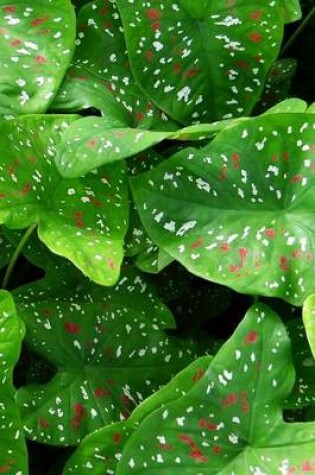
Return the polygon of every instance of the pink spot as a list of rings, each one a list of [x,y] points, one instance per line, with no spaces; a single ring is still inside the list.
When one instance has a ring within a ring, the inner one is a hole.
[[[232,162],[233,164],[233,168],[235,169],[239,169],[240,167],[240,163],[239,165],[240,159],[240,155],[236,153],[233,153],[231,157]]]
[[[229,244],[226,242],[227,243],[223,243],[219,246],[219,250],[223,252],[227,252],[230,251],[231,248]]]
[[[71,426],[73,430],[77,429],[81,424],[83,418],[85,414],[85,410],[83,405],[78,403],[74,405],[74,410],[75,414],[73,418],[71,420]]]
[[[303,461],[301,468],[303,472],[315,472],[315,464],[314,464],[309,461],[305,461],[304,463]]]
[[[151,61],[154,55],[154,53],[152,51],[148,50],[145,52],[145,58],[149,61]]]
[[[159,21],[155,21],[151,23],[151,29],[154,31],[161,30],[161,22]]]
[[[38,421],[39,426],[44,429],[46,429],[50,426],[49,425],[48,421],[44,418],[40,418]]]
[[[173,451],[174,450],[174,446],[171,444],[161,443],[157,445],[159,446],[158,447],[163,450],[169,451]]]
[[[44,16],[46,17],[35,18],[37,19],[32,20],[31,24],[32,26],[36,26],[40,25],[48,20],[49,16]]]
[[[91,148],[95,148],[97,146],[98,142],[99,141],[95,138],[90,139],[87,143],[88,147]]]
[[[249,35],[250,42],[251,41],[257,43],[261,42],[262,38],[261,34],[257,32],[254,32]]]
[[[194,381],[199,381],[202,377],[204,374],[204,370],[202,369],[198,369],[200,370],[197,370],[192,379]]]
[[[250,18],[254,20],[259,20],[261,17],[262,16],[262,12],[260,10],[256,10],[252,12],[251,11]]]
[[[230,394],[226,396],[227,397],[223,400],[222,404],[224,407],[228,407],[235,404],[237,402],[238,398],[237,394],[235,393],[230,393]]]
[[[72,334],[76,334],[80,333],[81,329],[81,327],[77,324],[73,322],[66,322],[64,326],[67,333]]]
[[[46,62],[46,58],[44,56],[40,55],[39,55],[37,56],[36,57],[36,63],[41,64],[47,63]]]
[[[23,196],[27,195],[31,190],[32,188],[30,183],[26,183],[23,188],[18,192]]]
[[[160,18],[161,16],[161,11],[156,9],[148,9],[146,13],[147,18],[151,20],[156,20]]]
[[[206,463],[208,460],[208,458],[203,454],[199,448],[195,448],[190,452],[189,456],[194,459],[198,461],[199,462]]]
[[[94,391],[94,395],[96,398],[100,398],[108,396],[111,394],[109,390],[105,388],[96,388]]]
[[[116,266],[115,267],[115,262],[111,257],[108,261],[108,266],[111,270],[115,270]]]
[[[194,242],[190,245],[190,249],[197,249],[204,243],[204,239],[205,238],[201,237],[196,241]]]
[[[302,251],[298,249],[295,249],[297,250],[293,250],[291,253],[291,256],[294,258],[301,258],[302,254]]]
[[[276,232],[275,229],[271,228],[267,228],[269,229],[266,229],[264,234],[268,237],[270,238],[274,238],[276,236]]]
[[[313,259],[313,253],[312,252],[308,252],[306,255],[306,257],[308,261],[312,261]]]
[[[256,331],[251,331],[249,332],[248,332],[245,338],[245,343],[248,344],[252,344],[256,343],[257,339],[258,339],[258,335]]]
[[[222,447],[218,445],[214,445],[216,446],[213,446],[212,450],[214,454],[220,454],[222,451]]]
[[[16,39],[12,41],[11,41],[10,45],[15,48],[20,46],[22,42],[20,39]]]
[[[185,72],[184,71],[183,77],[186,78],[190,78],[194,77],[199,73],[200,69],[196,67],[190,69]]]

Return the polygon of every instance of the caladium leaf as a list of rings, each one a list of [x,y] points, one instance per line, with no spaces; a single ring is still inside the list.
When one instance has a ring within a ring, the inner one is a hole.
[[[38,223],[38,236],[52,251],[69,259],[85,274],[98,283],[105,285],[113,285],[117,280],[123,255],[123,239],[127,229],[128,209],[128,193],[125,175],[125,167],[123,162],[109,166],[83,179],[65,180],[59,174],[53,161],[56,144],[71,121],[76,120],[77,116],[38,116],[25,116],[11,121],[5,121],[1,124],[3,161],[0,168],[3,179],[0,194],[0,221],[11,228],[22,228]]]
[[[153,295],[140,274],[126,271],[116,286],[108,290],[86,282],[61,290],[56,282],[47,280],[21,288],[15,295],[20,314],[25,321],[27,330],[26,341],[32,350],[38,353],[57,368],[57,373],[47,385],[31,385],[19,389],[17,399],[21,409],[25,430],[31,439],[57,445],[72,445],[77,443],[87,434],[105,425],[127,417],[132,408],[170,379],[180,369],[196,357],[199,346],[192,341],[180,341],[166,335],[162,328],[175,326],[170,313]]]
[[[13,370],[18,360],[20,353],[22,340],[24,336],[24,326],[22,321],[18,318],[13,300],[11,296],[7,291],[0,290],[0,345],[1,365],[0,376],[1,380],[0,397],[0,418],[1,422],[0,431],[0,473],[27,475],[27,454],[20,415],[18,407],[14,400],[13,374]]]
[[[292,22],[296,21],[300,19],[302,14],[299,0],[282,0],[282,7],[283,9],[285,22]]]
[[[298,409],[313,405],[315,404],[315,361],[313,357],[308,344],[302,320],[300,318],[289,321],[286,325],[291,340],[293,360],[296,373],[296,377],[295,384],[291,393],[286,400],[285,407],[289,409]]]
[[[315,359],[315,294],[311,294],[305,301],[303,305],[303,321],[307,337],[312,354]]]
[[[35,0],[31,2],[23,0],[11,3],[0,0],[0,40],[1,52],[0,67],[1,71],[0,80],[0,115],[13,116],[23,114],[40,113],[45,111],[56,94],[70,61],[74,49],[75,31],[75,19],[74,8],[69,0]]]
[[[224,118],[238,117],[250,113],[262,91],[266,74],[278,55],[283,33],[284,17],[283,2],[268,3],[260,1],[254,5],[243,0],[236,2],[228,2],[221,0],[214,3],[189,1],[163,4],[157,0],[153,0],[148,4],[139,0],[128,2],[124,0],[117,0],[124,28],[129,56],[133,73],[142,90],[153,100],[155,104],[176,120],[187,125],[193,122],[210,122]]]
[[[314,291],[315,276],[313,263],[314,231],[314,160],[315,120],[313,114],[268,114],[224,129],[203,149],[185,149],[151,171],[130,179],[133,193],[140,217],[149,235],[155,243],[185,266],[189,271],[203,278],[227,285],[240,292],[280,297],[294,305],[301,305],[306,297]]]
[[[205,356],[196,360],[174,377],[171,381],[158,391],[148,398],[135,409],[127,421],[116,423],[101,429],[85,437],[78,448],[69,459],[63,472],[63,475],[68,475],[72,474],[83,475],[88,474],[93,469],[93,475],[114,474],[124,446],[131,434],[141,422],[147,416],[164,404],[176,399],[186,393],[201,377],[211,362],[212,356]]]
[[[87,4],[80,10],[77,20],[78,28],[75,53],[72,66],[57,98],[53,106],[63,110],[77,106],[76,110],[81,107],[89,107],[93,106],[99,108],[103,115],[109,118],[118,116],[124,119],[125,126],[136,126],[155,129],[160,127],[164,130],[174,126],[165,114],[156,107],[144,95],[134,80],[130,67],[119,13],[115,2],[105,2],[101,0],[97,0]]]
[[[264,112],[264,114],[285,113],[300,113],[309,112],[308,109],[307,104],[305,101],[298,98],[289,98],[273,106]]]
[[[292,386],[294,379],[294,370],[291,359],[290,343],[281,320],[267,307],[261,304],[252,307],[233,335],[219,351],[200,380],[185,395],[170,403],[166,404],[145,419],[127,441],[115,473],[119,475],[165,473],[192,475],[201,473],[205,475],[241,475],[245,473],[262,474],[299,472],[314,466],[315,435],[314,430],[315,424],[288,424],[283,421],[282,412],[282,405]]]

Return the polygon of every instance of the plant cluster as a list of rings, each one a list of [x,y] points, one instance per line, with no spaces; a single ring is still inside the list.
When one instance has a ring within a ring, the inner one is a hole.
[[[2,286],[0,293],[0,473],[11,475],[115,475],[216,475],[282,475],[315,473],[315,326],[315,224],[315,107],[308,87],[306,100],[293,96],[300,63],[287,55],[312,19],[315,9],[305,1],[301,7],[298,0],[215,0],[92,0],[21,0],[10,3],[0,0],[0,130],[0,263]]]

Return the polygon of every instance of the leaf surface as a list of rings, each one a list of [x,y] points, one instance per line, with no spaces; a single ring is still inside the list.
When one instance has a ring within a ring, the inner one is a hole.
[[[191,272],[203,278],[227,285],[239,292],[280,297],[295,305],[301,305],[306,297],[314,291],[314,219],[315,205],[313,189],[314,185],[314,156],[315,122],[312,114],[295,113],[279,114],[261,116],[223,129],[208,146],[199,150],[191,148],[183,150],[151,171],[130,179],[135,202],[146,230],[153,241],[181,263]]]
[[[69,0],[35,0],[31,2],[23,0],[9,4],[5,1],[0,0],[0,45],[1,49],[0,68],[0,116],[14,116],[24,114],[41,113],[46,110],[56,94],[70,61],[75,45],[75,19],[74,8]]]
[[[21,349],[21,345],[24,335],[24,326],[22,321],[18,318],[13,300],[11,296],[7,291],[0,290],[0,349],[1,365],[0,376],[1,380],[0,399],[0,418],[1,422],[0,431],[0,473],[27,475],[28,471],[27,454],[20,415],[18,407],[14,399],[15,390],[13,384],[13,371],[19,357]]]

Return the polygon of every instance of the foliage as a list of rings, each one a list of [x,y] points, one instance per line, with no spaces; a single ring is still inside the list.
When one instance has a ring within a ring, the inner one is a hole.
[[[315,334],[314,211],[315,98],[308,83],[304,95],[296,83],[306,59],[294,53],[297,45],[309,35],[315,11],[310,1],[286,0],[248,2],[244,0],[195,1],[85,0],[21,0],[9,4],[0,0],[0,98],[1,155],[0,162],[0,345],[1,366],[0,411],[0,472],[18,475],[63,475],[108,474],[265,475],[315,472],[314,379]]]

